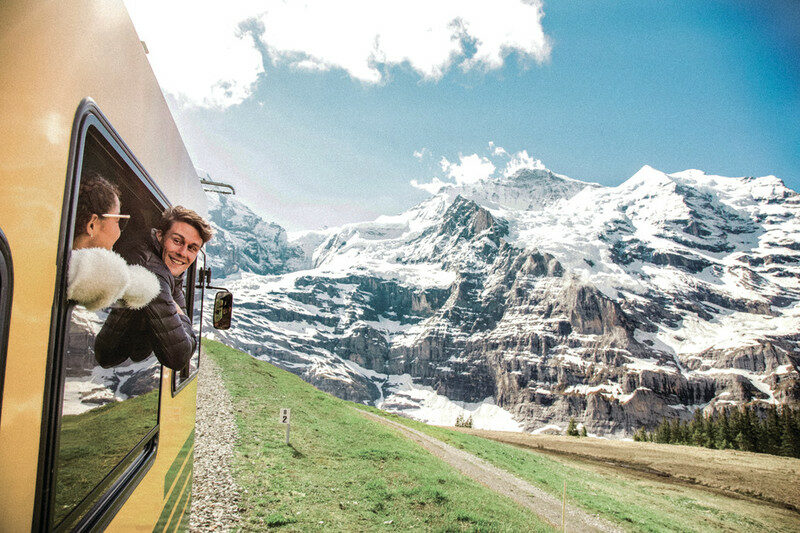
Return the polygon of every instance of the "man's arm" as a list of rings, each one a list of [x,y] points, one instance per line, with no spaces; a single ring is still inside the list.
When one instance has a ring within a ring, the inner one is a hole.
[[[174,370],[179,370],[185,367],[197,347],[197,340],[193,330],[191,321],[184,313],[179,304],[173,297],[172,290],[171,275],[164,265],[160,265],[152,270],[159,280],[161,288],[158,296],[143,309],[150,330],[153,336],[153,350],[161,363]]]
[[[123,308],[115,308],[110,313],[95,339],[94,349],[96,362],[103,368],[109,368],[119,365],[129,358],[135,361],[142,360],[152,352],[149,333],[144,326],[143,314],[139,311]]]

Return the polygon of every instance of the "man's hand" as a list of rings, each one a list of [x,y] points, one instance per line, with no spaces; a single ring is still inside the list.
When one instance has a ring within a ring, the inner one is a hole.
[[[184,314],[182,310],[179,305],[175,302],[173,302],[176,309],[178,313],[182,315]]]

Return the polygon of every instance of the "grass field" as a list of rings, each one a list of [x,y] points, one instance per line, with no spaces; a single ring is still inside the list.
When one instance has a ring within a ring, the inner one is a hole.
[[[465,478],[421,448],[386,427],[362,418],[357,409],[369,409],[462,448],[560,497],[566,479],[568,502],[603,516],[631,531],[800,531],[800,515],[794,511],[745,498],[734,498],[696,487],[682,486],[561,457],[557,458],[449,429],[430,426],[340,400],[314,389],[291,374],[214,342],[205,344],[205,350],[221,368],[236,409],[240,440],[236,447],[235,475],[245,492],[243,508],[245,530],[262,529],[364,531],[380,530],[471,531],[545,531],[549,527],[514,503]],[[280,407],[292,408],[292,447],[285,446],[285,428],[277,419]]]
[[[702,485],[718,491],[747,496],[757,500],[774,503],[800,512],[800,459],[734,450],[715,450],[702,447],[588,438],[584,438],[464,429],[458,429],[475,435],[530,448],[536,451],[574,459],[581,459],[594,464],[596,468],[633,470],[644,476],[648,474],[677,483]]]
[[[267,528],[295,531],[323,530],[328,531],[548,531],[549,527],[511,501],[465,478],[418,446],[378,423],[365,419],[351,404],[322,393],[293,375],[214,342],[207,342],[203,348],[219,365],[233,401],[239,434],[234,463],[234,475],[243,489],[243,526],[245,530],[262,531]],[[283,406],[292,409],[291,446],[285,446],[285,426],[278,423],[278,412]]]
[[[568,501],[588,511],[597,513],[633,531],[750,531],[754,532],[771,531],[800,532],[800,514],[782,507],[746,498],[731,497],[697,487],[676,484],[657,480],[652,475],[642,476],[615,468],[601,467],[565,457],[555,458],[529,450],[483,438],[460,431],[428,425],[394,415],[389,415],[373,408],[365,408],[427,433],[452,445],[470,452],[556,495],[560,495],[566,479]],[[636,443],[630,443],[629,454],[636,454]],[[667,456],[672,449],[665,448],[662,452]]]

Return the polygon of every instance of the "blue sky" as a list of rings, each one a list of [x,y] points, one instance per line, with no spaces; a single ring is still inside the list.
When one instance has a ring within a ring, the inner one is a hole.
[[[405,19],[395,14],[396,26],[375,32],[383,47],[379,60],[359,61],[360,48],[374,35],[357,24],[385,24],[379,15],[338,19],[338,14],[274,9],[259,19],[266,3],[248,2],[230,14],[211,13],[205,18],[196,2],[191,20],[157,25],[145,1],[126,1],[141,37],[149,43],[150,58],[196,165],[217,179],[233,183],[250,206],[290,230],[315,229],[401,212],[429,195],[409,182],[451,181],[471,163],[489,162],[499,176],[516,153],[538,159],[555,172],[612,186],[623,182],[646,163],[667,173],[692,168],[729,176],[775,174],[797,191],[800,183],[800,2],[545,2],[537,18],[528,6],[505,0],[493,15],[465,13],[458,50],[447,55],[446,40],[422,44],[413,26],[419,11]],[[174,51],[164,35],[177,33],[184,47]],[[226,28],[238,34],[232,48],[225,48]],[[297,35],[309,19],[315,21],[307,36]],[[424,9],[425,3],[404,4],[409,10]],[[168,51],[177,60],[162,61]],[[215,46],[197,41],[202,35]],[[481,29],[479,20],[492,19]]]

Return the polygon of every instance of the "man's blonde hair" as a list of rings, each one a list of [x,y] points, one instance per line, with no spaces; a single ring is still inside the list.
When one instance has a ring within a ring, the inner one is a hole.
[[[174,206],[165,210],[162,214],[161,220],[158,229],[165,235],[172,226],[174,222],[180,221],[191,225],[198,231],[204,244],[210,240],[213,236],[213,229],[206,220],[193,210],[180,206]]]

